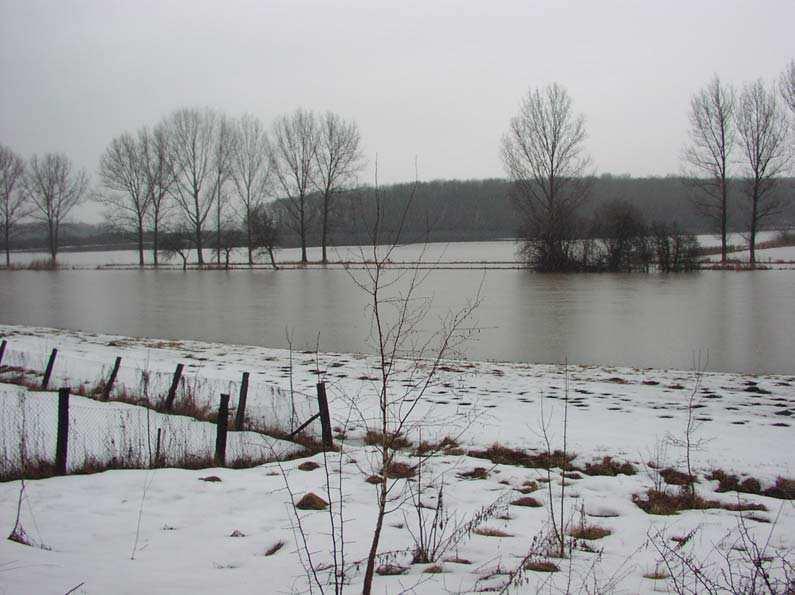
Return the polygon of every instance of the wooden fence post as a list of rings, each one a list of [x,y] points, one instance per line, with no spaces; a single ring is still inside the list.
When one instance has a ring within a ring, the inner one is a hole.
[[[249,380],[249,372],[244,372],[242,378],[242,379],[236,413],[235,430],[239,431],[243,430],[245,419],[245,412]]]
[[[7,340],[3,340],[0,344],[0,365],[2,365],[2,362],[6,348],[7,344]]]
[[[58,416],[55,469],[57,474],[61,475],[65,475],[67,470],[67,457],[68,443],[69,421],[69,387],[64,387],[59,389],[58,402]]]
[[[117,356],[110,376],[107,382],[104,387],[102,397],[104,401],[107,401],[109,398],[118,373],[122,359],[120,356]]]
[[[156,443],[155,452],[155,464],[156,468],[161,466],[161,456],[160,452],[161,448],[161,432],[162,428],[158,428],[157,431]],[[152,466],[150,461],[150,467]]]
[[[44,375],[41,386],[41,390],[46,390],[49,384],[50,378],[54,365],[58,350],[54,348],[51,353]]]
[[[217,425],[217,431],[215,453],[215,463],[219,466],[225,466],[228,419],[229,394],[221,394],[221,398],[218,412]]]
[[[325,387],[325,382],[319,382],[317,385],[317,392],[319,409],[322,431],[322,441],[324,448],[333,448],[333,442],[327,398]]]
[[[184,364],[180,363],[177,366],[173,375],[172,381],[164,406],[164,411],[172,411],[177,389],[183,372]]]

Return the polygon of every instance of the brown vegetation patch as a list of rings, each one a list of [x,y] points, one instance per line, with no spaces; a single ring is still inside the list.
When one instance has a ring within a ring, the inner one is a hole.
[[[285,544],[285,540],[279,540],[272,545],[265,551],[264,556],[271,556],[278,552],[278,551],[282,549]]]
[[[545,572],[550,573],[559,571],[559,567],[551,561],[547,560],[529,560],[524,564],[524,569],[536,572]]]
[[[406,463],[397,461],[391,461],[381,472],[382,475],[390,479],[405,479],[414,477],[416,474],[416,468]]]
[[[477,467],[469,471],[458,474],[458,477],[462,479],[481,480],[489,478],[489,473],[487,469],[483,467]]]
[[[713,500],[707,500],[686,490],[682,490],[677,493],[670,493],[653,489],[649,489],[645,495],[634,494],[631,499],[637,506],[649,514],[660,515],[672,515],[676,514],[680,511],[697,509],[724,508],[720,502]]]
[[[513,535],[497,528],[485,526],[473,529],[473,533],[483,536],[492,537],[510,537]]]
[[[364,444],[371,446],[379,446],[394,450],[399,449],[407,448],[411,446],[411,442],[403,436],[392,434],[385,434],[379,431],[373,430],[368,430],[364,438]]]
[[[413,453],[418,456],[440,453],[456,455],[457,454],[463,454],[458,443],[455,439],[449,436],[445,436],[443,439],[436,443],[422,441],[417,447]]]
[[[427,573],[432,574],[440,573],[444,572],[442,566],[438,564],[434,564],[434,565],[428,567],[423,570],[423,573]]]
[[[666,468],[659,471],[660,475],[667,484],[681,486],[688,486],[696,481],[695,477],[683,472],[670,468]]]
[[[311,492],[306,494],[295,504],[296,508],[303,510],[324,510],[329,504],[322,498]]]
[[[382,576],[388,576],[401,575],[406,572],[407,568],[396,564],[382,564],[376,568],[375,573]]]
[[[636,469],[631,463],[627,462],[620,463],[609,456],[604,456],[600,462],[586,463],[585,468],[585,473],[594,476],[615,476],[619,474],[632,475],[636,474]]]
[[[449,557],[444,559],[444,562],[451,563],[467,565],[471,565],[472,563],[470,560],[455,556],[457,557]]]
[[[311,471],[316,469],[320,467],[320,465],[313,461],[306,461],[297,466],[297,468],[302,471]]]
[[[542,507],[543,503],[538,500],[534,498],[529,496],[524,496],[526,497],[518,498],[510,503],[515,506],[532,507],[536,508],[538,507]]]
[[[719,482],[717,492],[735,491],[739,492],[790,500],[795,499],[795,479],[791,479],[780,477],[777,478],[773,486],[763,490],[760,481],[755,478],[747,478],[740,480],[736,475],[728,474],[720,469],[716,469],[706,478],[710,480],[715,480]]]
[[[473,457],[491,460],[493,463],[544,469],[559,468],[566,470],[575,470],[571,462],[577,455],[573,453],[565,453],[559,450],[549,453],[532,454],[519,449],[512,449],[495,442],[485,451],[469,451],[469,455]]]
[[[382,476],[378,475],[369,475],[365,480],[367,483],[375,485],[382,483],[383,479]]]
[[[652,580],[662,580],[667,578],[670,576],[666,570],[660,569],[655,570],[655,571],[643,574],[644,578]]]
[[[584,523],[574,527],[570,530],[569,534],[576,539],[591,540],[597,540],[609,535],[613,532],[609,529],[595,525],[589,525]]]

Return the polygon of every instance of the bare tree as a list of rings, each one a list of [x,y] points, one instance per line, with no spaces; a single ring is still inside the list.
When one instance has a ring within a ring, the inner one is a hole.
[[[72,163],[66,155],[58,153],[49,153],[40,157],[34,154],[28,162],[24,179],[24,189],[34,208],[35,216],[46,223],[48,232],[48,243],[52,261],[56,259],[59,246],[59,235],[61,226],[72,209],[82,201],[89,185],[89,176],[83,169],[75,171]]]
[[[270,208],[265,204],[257,204],[249,213],[246,220],[246,226],[247,230],[250,234],[249,247],[254,250],[263,249],[268,253],[272,266],[276,271],[278,268],[275,259],[274,250],[278,244],[280,233],[280,227],[278,222],[273,215]]]
[[[728,215],[727,205],[728,193],[728,169],[735,138],[734,116],[736,103],[734,88],[722,82],[717,75],[707,85],[691,97],[689,118],[690,124],[688,145],[684,149],[685,176],[687,183],[697,189],[698,193],[693,197],[693,202],[698,211],[718,226],[721,238],[721,262],[725,264],[726,258]]]
[[[10,266],[10,242],[19,221],[30,213],[30,206],[25,193],[20,191],[21,182],[25,168],[24,160],[12,150],[4,145],[0,145],[0,221],[2,221],[6,266]]]
[[[501,158],[512,183],[512,196],[522,219],[522,236],[525,254],[538,271],[561,271],[575,266],[572,251],[577,211],[588,200],[591,184],[589,175],[590,159],[584,152],[586,134],[584,117],[574,113],[571,99],[564,87],[556,83],[541,89],[531,89],[521,103],[519,113],[511,119],[508,132],[502,137]]]
[[[225,192],[225,187],[230,177],[235,138],[234,131],[234,126],[227,116],[220,114],[218,121],[218,127],[213,141],[214,149],[213,167],[214,173],[214,188],[216,211],[216,262],[220,264],[222,248],[228,243],[224,238],[222,209],[227,202],[227,196]],[[228,250],[226,256],[227,260],[229,256]],[[227,238],[232,237],[227,234]]]
[[[249,265],[253,265],[254,239],[254,213],[260,209],[270,192],[271,180],[271,163],[267,133],[263,124],[257,117],[245,115],[236,122],[235,131],[236,138],[231,160],[231,176],[237,196],[242,206],[242,218],[244,222]]]
[[[755,260],[756,235],[761,225],[768,221],[783,208],[785,199],[783,195],[776,196],[770,192],[778,185],[780,175],[785,171],[787,164],[787,145],[788,123],[777,97],[775,90],[760,79],[745,86],[740,96],[738,108],[735,118],[742,154],[743,177],[742,182],[743,191],[750,203],[749,236],[750,262],[753,267]]]
[[[152,235],[152,254],[154,266],[158,266],[158,255],[161,224],[169,209],[170,204],[168,198],[175,182],[175,172],[167,126],[161,123],[152,130],[144,128],[139,131],[138,136],[142,149],[143,165],[145,169],[150,206],[148,213],[148,219]]]
[[[321,233],[322,263],[327,264],[327,246],[329,227],[329,217],[334,205],[334,197],[355,181],[357,173],[362,169],[364,163],[360,145],[361,141],[358,127],[354,121],[347,121],[332,112],[327,112],[319,121],[319,141],[315,157],[317,173],[316,185],[321,195]]]
[[[171,153],[176,174],[171,191],[172,196],[184,215],[191,229],[199,266],[203,265],[203,237],[204,226],[216,198],[215,141],[219,125],[219,114],[211,109],[202,110],[184,108],[173,113],[167,118],[168,133],[171,143]]]
[[[781,95],[789,109],[795,114],[795,59],[789,61],[788,65],[782,73],[779,80],[779,88]]]
[[[271,155],[273,171],[280,186],[286,197],[284,205],[289,216],[292,229],[299,234],[301,245],[301,263],[307,263],[306,234],[308,222],[307,198],[312,189],[313,180],[316,176],[316,155],[318,148],[318,127],[316,115],[310,111],[299,109],[291,114],[279,116],[273,125]]]
[[[126,132],[112,140],[100,159],[99,168],[99,176],[104,192],[98,194],[98,200],[111,211],[107,214],[113,225],[125,230],[132,228],[136,236],[139,258],[139,266],[144,267],[144,241],[145,221],[151,202],[151,195],[149,191],[144,151],[140,138]]]

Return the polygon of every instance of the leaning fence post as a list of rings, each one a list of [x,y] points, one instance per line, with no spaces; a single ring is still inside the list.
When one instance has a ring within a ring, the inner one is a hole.
[[[2,362],[3,358],[6,348],[7,344],[7,340],[3,340],[0,344],[0,365],[2,365]]]
[[[172,381],[164,406],[165,411],[171,411],[173,407],[173,404],[182,374],[184,366],[181,362],[177,366],[173,375]]]
[[[42,391],[43,390],[47,389],[50,379],[50,378],[54,365],[58,350],[54,348],[51,353],[44,375],[41,386]]]
[[[322,441],[324,448],[333,448],[333,443],[332,434],[330,422],[330,418],[326,393],[325,386],[325,382],[319,382],[317,385],[317,392],[322,432]]]
[[[120,356],[117,356],[110,376],[103,390],[102,397],[106,402],[109,398],[119,370],[122,359]]]
[[[235,430],[239,431],[243,429],[245,418],[245,413],[246,403],[249,381],[249,372],[244,372],[242,378],[237,407],[235,423]]]
[[[217,421],[217,431],[215,453],[215,459],[216,465],[221,466],[225,465],[228,422],[228,416],[229,394],[221,394],[220,402]]]
[[[65,475],[67,470],[67,457],[68,443],[69,421],[69,387],[64,387],[59,389],[58,402],[58,415],[55,470],[58,475]]]

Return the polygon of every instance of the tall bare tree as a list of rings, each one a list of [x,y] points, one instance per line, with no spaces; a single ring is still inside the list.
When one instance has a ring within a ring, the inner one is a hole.
[[[112,140],[101,157],[99,165],[99,177],[104,191],[98,194],[98,200],[110,209],[108,217],[113,225],[125,230],[132,229],[136,236],[139,258],[139,266],[144,267],[144,238],[146,217],[151,204],[151,195],[149,191],[144,151],[140,138],[126,132]]]
[[[24,160],[12,150],[4,145],[0,145],[0,222],[2,222],[6,266],[10,266],[10,242],[19,221],[30,214],[30,204],[25,193],[20,190],[21,182],[25,168]]]
[[[139,131],[138,136],[142,148],[143,165],[145,169],[150,205],[148,216],[148,220],[152,235],[152,255],[154,266],[158,265],[159,246],[161,225],[171,206],[169,195],[174,185],[176,173],[174,166],[171,148],[171,144],[167,125],[161,123],[151,130],[144,128]]]
[[[770,192],[779,184],[779,176],[786,170],[788,154],[787,142],[788,126],[787,120],[774,88],[768,86],[760,79],[745,85],[741,94],[735,118],[742,154],[742,166],[743,170],[742,185],[743,191],[750,203],[749,232],[750,262],[752,266],[755,262],[755,250],[756,236],[760,226],[782,210],[785,200],[784,195],[775,195]]]
[[[215,203],[216,207],[216,261],[219,265],[221,261],[221,252],[224,244],[228,244],[228,240],[232,237],[228,233],[224,239],[223,228],[224,219],[230,219],[222,213],[224,206],[228,203],[226,189],[231,173],[231,169],[235,138],[233,122],[224,114],[219,114],[218,125],[214,139],[213,159]]]
[[[316,154],[318,149],[319,137],[317,118],[313,112],[299,109],[291,114],[285,114],[276,119],[272,133],[271,158],[273,170],[277,181],[287,200],[283,202],[292,228],[300,236],[301,248],[301,263],[307,263],[306,236],[309,213],[307,207],[307,198],[313,188],[313,180],[316,176]]]
[[[252,215],[262,205],[269,194],[272,180],[268,136],[262,121],[251,115],[244,115],[235,123],[235,141],[233,147],[230,172],[235,191],[242,207],[242,217],[244,222],[249,265],[253,265],[254,239],[254,222],[258,219]]]
[[[779,80],[779,89],[783,99],[791,112],[795,113],[795,58],[789,62],[789,64],[782,73]]]
[[[335,196],[356,181],[357,173],[362,169],[364,162],[360,146],[361,140],[357,124],[353,121],[347,121],[333,112],[327,112],[321,118],[319,124],[319,141],[315,156],[317,176],[316,186],[321,195],[321,233],[322,263],[327,264],[327,246],[329,227],[329,217],[333,209]]]
[[[216,138],[219,127],[219,113],[209,109],[204,110],[184,108],[171,114],[167,119],[168,133],[171,144],[171,153],[176,174],[171,190],[171,194],[185,217],[192,232],[194,245],[197,251],[198,264],[203,266],[203,233],[205,224],[215,202],[217,187],[216,183],[215,158]]]
[[[733,88],[720,80],[718,76],[714,76],[712,80],[691,97],[689,119],[690,123],[689,142],[683,151],[683,160],[685,164],[685,180],[698,191],[692,199],[696,209],[712,222],[716,223],[721,237],[721,262],[725,263],[726,255],[728,220],[728,188],[730,159],[735,139],[734,117],[736,100]]]
[[[55,261],[59,247],[59,236],[61,227],[71,210],[84,199],[89,183],[89,177],[84,169],[75,170],[71,161],[66,155],[58,153],[49,153],[40,157],[34,154],[28,162],[24,178],[24,189],[34,208],[34,216],[46,223],[48,232],[48,242],[51,259]]]
[[[538,271],[562,271],[574,266],[573,241],[576,231],[577,210],[587,201],[592,181],[589,174],[590,159],[583,149],[587,137],[584,117],[574,113],[571,99],[564,87],[555,83],[543,88],[531,89],[521,103],[519,113],[511,119],[508,132],[502,138],[501,156],[506,170],[512,182],[512,197],[522,219],[521,233],[526,257]]]

